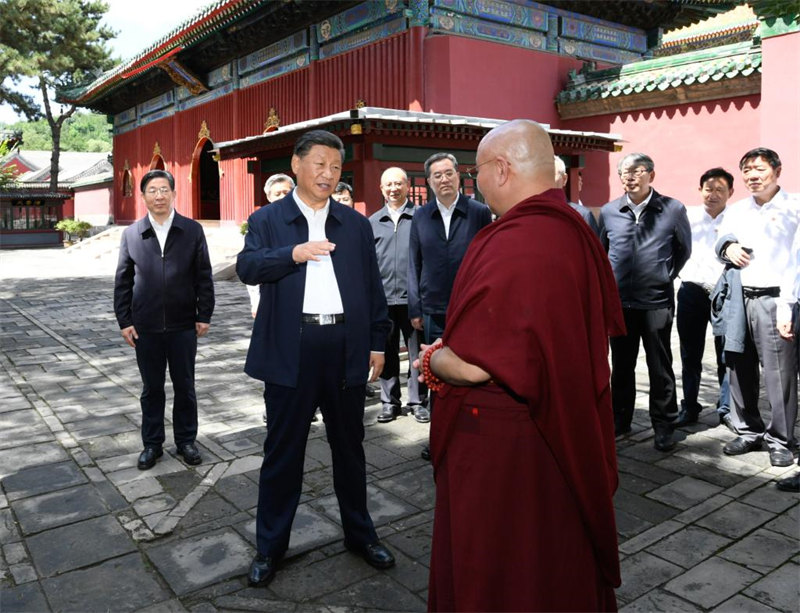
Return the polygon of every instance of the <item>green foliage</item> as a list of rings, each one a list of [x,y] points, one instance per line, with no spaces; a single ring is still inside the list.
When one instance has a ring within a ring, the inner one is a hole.
[[[0,76],[9,77],[14,85],[18,85],[22,77],[35,77],[48,89],[69,87],[92,78],[96,71],[109,69],[113,64],[105,42],[116,36],[114,31],[99,24],[109,6],[98,0],[0,0],[2,15],[0,25]],[[10,89],[4,84],[0,89],[0,101],[9,102],[15,110],[33,118],[41,114],[37,108],[32,109],[14,98],[6,99]]]
[[[105,115],[94,113],[77,113],[64,122],[61,133],[60,150],[65,151],[100,152],[112,151],[112,138],[110,128]],[[44,119],[31,122],[20,121],[5,127],[0,123],[0,128],[21,131],[23,135],[23,141],[22,148],[28,150],[52,150],[52,137],[49,123]]]
[[[0,189],[7,187],[14,183],[17,172],[15,168],[12,167],[8,168],[2,167],[0,170]],[[10,150],[6,142],[0,142],[0,161],[10,152]]]
[[[63,90],[94,79],[95,75],[111,67],[113,62],[105,42],[116,36],[112,29],[99,24],[108,7],[102,0],[0,0],[0,103],[8,103],[15,111],[23,114],[30,120],[38,119],[43,114],[29,95],[19,91],[25,77],[34,79],[43,98],[44,115],[50,128],[54,152],[51,174],[51,188],[56,190],[58,179],[58,153],[60,149],[61,131],[64,121],[74,114],[76,108],[73,104],[61,109],[61,116],[55,116],[52,105],[56,90]]]
[[[56,225],[54,229],[66,233],[68,237],[77,236],[81,240],[87,236],[92,227],[90,223],[85,221],[79,221],[69,218],[60,220]]]
[[[243,236],[247,233],[248,229],[248,223],[249,222],[245,221],[240,225],[240,232]]]

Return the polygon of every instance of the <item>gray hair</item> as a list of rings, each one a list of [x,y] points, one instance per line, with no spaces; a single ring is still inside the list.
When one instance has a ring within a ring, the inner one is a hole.
[[[635,167],[644,166],[646,172],[654,172],[654,162],[648,155],[636,152],[627,155],[620,160],[618,164],[618,174],[621,174],[624,167],[629,166]]]
[[[275,183],[285,182],[290,184],[293,189],[295,187],[295,183],[293,179],[286,174],[279,173],[273,175],[268,178],[264,185],[264,191],[266,195],[269,195],[269,191]]]
[[[446,159],[450,160],[453,164],[455,170],[457,171],[458,167],[458,162],[454,155],[447,153],[443,152],[439,152],[432,155],[424,162],[424,170],[426,179],[430,177],[430,169],[431,165],[442,160]]]

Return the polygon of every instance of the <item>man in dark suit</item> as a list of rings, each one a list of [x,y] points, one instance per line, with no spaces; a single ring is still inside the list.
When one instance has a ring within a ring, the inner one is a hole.
[[[617,200],[608,203],[601,209],[600,238],[608,254],[621,298],[627,334],[610,339],[612,362],[611,384],[616,436],[630,432],[635,400],[635,371],[640,339],[645,349],[650,380],[649,411],[654,433],[654,447],[662,452],[674,448],[673,425],[678,413],[671,347],[671,331],[675,308],[673,282],[691,255],[691,231],[685,207],[677,200],[660,194],[650,187],[655,175],[653,159],[643,153],[631,153],[619,161],[618,171],[625,194]]]
[[[429,157],[424,164],[426,178],[435,198],[419,209],[413,217],[409,241],[408,310],[412,326],[423,333],[424,342],[429,345],[444,334],[446,313],[455,276],[471,241],[480,230],[491,222],[491,212],[487,206],[460,193],[460,179],[457,160],[452,154],[441,152]],[[419,407],[415,413],[416,421],[430,422],[430,411],[433,407],[433,394],[430,395],[428,407]],[[430,459],[429,447],[425,445],[421,454],[424,459]]]
[[[114,308],[122,336],[129,345],[135,348],[137,361],[143,384],[141,399],[142,417],[141,431],[144,449],[137,460],[139,470],[148,470],[163,455],[165,398],[165,371],[168,365],[174,391],[173,416],[174,439],[178,452],[190,466],[200,464],[202,459],[195,445],[197,430],[197,406],[194,382],[197,338],[207,334],[214,307],[214,290],[208,250],[202,225],[175,212],[173,205],[175,198],[174,177],[164,170],[152,170],[144,175],[140,184],[148,215],[123,231],[115,281]]]
[[[245,367],[247,374],[265,382],[264,396],[267,409],[267,434],[260,476],[256,530],[257,554],[250,567],[248,579],[251,586],[264,586],[271,580],[289,544],[291,527],[301,494],[305,447],[312,415],[320,406],[332,455],[334,482],[347,548],[362,556],[371,565],[382,570],[395,564],[393,555],[379,540],[367,508],[363,421],[365,384],[378,378],[384,366],[383,353],[390,325],[369,221],[366,217],[330,198],[341,176],[344,148],[341,139],[327,131],[313,130],[299,137],[290,163],[298,185],[288,196],[251,214],[244,246],[237,259],[237,274],[246,284],[261,284],[261,297]]]

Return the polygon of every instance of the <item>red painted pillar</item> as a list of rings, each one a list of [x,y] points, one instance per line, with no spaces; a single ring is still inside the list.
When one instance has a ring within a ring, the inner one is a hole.
[[[413,111],[423,111],[425,107],[424,102],[424,70],[423,66],[424,54],[424,39],[427,29],[423,26],[412,26],[410,30],[408,52],[408,68],[407,72],[408,86],[408,110]]]

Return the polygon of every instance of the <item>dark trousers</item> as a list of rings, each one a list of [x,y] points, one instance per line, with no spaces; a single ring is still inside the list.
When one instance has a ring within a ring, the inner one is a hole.
[[[618,428],[627,429],[632,421],[636,395],[635,372],[640,340],[645,350],[650,383],[649,396],[649,409],[651,422],[655,430],[662,430],[670,427],[677,414],[677,403],[670,340],[673,316],[673,307],[666,307],[650,310],[623,308],[627,335],[610,338],[612,361],[611,387],[615,424]]]
[[[256,531],[257,551],[264,556],[280,558],[288,548],[291,528],[301,494],[305,451],[312,415],[320,406],[332,455],[333,480],[346,542],[359,546],[377,541],[377,535],[367,508],[365,455],[363,451],[365,386],[345,387],[344,382],[345,326],[340,324],[322,326],[304,323],[301,335],[299,380],[296,388],[266,384],[264,396],[267,409],[267,437],[264,444],[264,457],[260,473]]]
[[[443,313],[439,314],[423,314],[423,332],[425,344],[431,344],[444,335],[446,319],[446,315]],[[431,393],[429,400],[429,409],[432,413],[434,402],[434,395]]]
[[[425,344],[431,344],[437,339],[442,337],[444,333],[446,316],[443,314],[423,314],[423,332]]]
[[[197,344],[197,338],[195,329],[162,333],[140,333],[136,345],[136,357],[143,384],[140,400],[142,412],[141,436],[144,446],[161,447],[165,440],[164,418],[166,397],[165,392],[166,369],[168,368],[173,387],[174,396],[172,418],[175,444],[178,446],[195,441],[198,427],[196,394],[195,393],[195,363]]]
[[[418,381],[419,370],[413,367],[413,361],[417,358],[419,351],[419,336],[417,332],[412,326],[409,318],[407,305],[390,305],[388,309],[389,317],[392,321],[392,330],[387,340],[385,352],[385,365],[380,377],[381,393],[381,400],[384,405],[393,405],[400,408],[401,402],[400,367],[399,351],[401,334],[405,345],[408,350],[410,367],[407,388],[409,405],[419,405],[424,402],[427,390],[424,384]]]
[[[775,299],[768,295],[756,298],[745,297],[745,308],[747,323],[744,352],[740,354],[727,354],[726,358],[731,371],[731,416],[734,426],[743,438],[752,440],[763,437],[770,449],[781,448],[792,448],[794,444],[794,426],[798,410],[797,397],[797,339],[788,341],[779,336],[777,328]],[[758,408],[761,366],[763,367],[765,393],[771,409],[771,421],[765,426]]]
[[[690,412],[698,413],[703,409],[698,402],[698,397],[702,371],[702,360],[705,348],[706,331],[709,323],[711,301],[703,286],[689,282],[683,282],[678,291],[676,320],[680,343],[682,385],[683,389],[682,407]],[[721,414],[727,414],[729,410],[729,378],[725,365],[723,351],[724,337],[714,336],[714,343],[716,355],[717,377],[720,387],[720,391],[717,404],[717,411]]]

